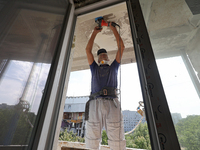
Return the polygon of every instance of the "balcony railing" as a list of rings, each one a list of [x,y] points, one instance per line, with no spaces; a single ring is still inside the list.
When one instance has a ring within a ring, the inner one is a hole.
[[[85,143],[75,142],[61,141],[60,140],[57,148],[57,150],[73,150],[71,149],[77,150],[81,150],[86,149],[85,147]],[[100,150],[110,150],[110,147],[106,145],[101,145],[101,146]],[[145,150],[143,149],[129,148],[126,148],[126,150]]]

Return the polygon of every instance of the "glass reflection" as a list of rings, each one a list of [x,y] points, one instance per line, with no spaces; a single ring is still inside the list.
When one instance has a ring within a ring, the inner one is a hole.
[[[58,40],[67,4],[64,0],[59,2],[52,0],[51,2],[43,1],[31,1],[30,3],[26,2],[22,3],[21,1],[10,1],[0,5],[0,46],[0,119],[0,145],[27,145],[35,122],[45,86]],[[3,9],[8,8],[10,9]]]
[[[200,120],[200,110],[199,112],[200,102],[199,96],[200,90],[200,84],[199,80],[200,64],[199,58],[200,54],[200,42],[199,44],[200,37],[200,33],[199,22],[200,18],[199,14],[193,14],[194,8],[194,3],[186,3],[186,1],[169,1],[165,2],[157,1],[150,1],[147,3],[141,0],[140,1],[144,17],[148,30],[151,42],[164,89],[169,107],[176,131],[180,145],[181,145],[181,149],[199,149],[199,144],[200,136],[199,138],[200,128],[199,124]]]

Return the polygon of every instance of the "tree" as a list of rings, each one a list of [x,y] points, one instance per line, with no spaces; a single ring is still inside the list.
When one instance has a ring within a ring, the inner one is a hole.
[[[16,106],[9,109],[0,109],[0,119],[1,117],[0,124],[0,144],[3,145],[6,143],[6,144],[19,145],[27,145],[31,136],[32,128],[28,122],[27,121],[27,117],[32,124],[34,124],[35,119],[36,115],[34,113],[28,112],[23,112],[22,109],[18,109],[18,107]]]
[[[126,142],[126,147],[133,148],[138,148],[151,150],[150,140],[148,130],[147,125],[145,122],[144,124],[140,124],[133,133],[125,136]],[[102,135],[102,143],[100,144],[104,145],[108,145],[108,141],[107,143],[108,138],[105,130],[103,130]]]
[[[105,130],[103,130],[102,135],[102,140],[101,145],[108,145],[108,139],[107,134]]]
[[[22,112],[21,111],[18,123],[16,129],[12,142],[13,145],[28,145],[30,137],[31,137],[32,129],[33,131],[33,126],[35,121],[36,115],[34,113],[28,112],[30,113]]]
[[[1,132],[0,137],[0,145],[4,145],[5,141],[5,138],[7,134],[9,131],[9,125],[12,120],[12,115],[13,117],[15,113],[16,113],[14,109],[9,109],[11,110],[7,109],[0,109],[0,119],[1,117],[0,124],[0,134]]]
[[[67,130],[66,128],[64,132],[61,131],[59,136],[59,140],[65,141],[78,142],[84,143],[85,141],[85,139],[78,136],[76,135],[78,134],[76,134],[71,131],[67,131]]]
[[[199,128],[200,122],[200,117],[199,115],[196,115],[192,116],[187,116],[187,118],[180,120],[175,127],[176,129],[177,134],[181,147],[185,147],[188,150],[200,150],[200,126]]]
[[[78,136],[76,136],[78,135],[74,133],[71,131],[67,131],[67,130],[66,128],[64,132],[61,131],[59,136],[59,140],[66,141],[76,142],[80,142],[85,143],[85,139]],[[102,140],[101,145],[108,145],[108,138],[105,130],[103,130],[102,133]]]
[[[132,148],[138,148],[151,150],[150,140],[148,130],[147,125],[146,123],[142,124],[142,122],[135,130],[133,133],[125,136],[126,140],[126,143],[127,147]]]

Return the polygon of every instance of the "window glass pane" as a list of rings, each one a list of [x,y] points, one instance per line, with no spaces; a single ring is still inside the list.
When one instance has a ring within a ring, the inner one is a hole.
[[[200,104],[200,86],[199,81],[200,65],[200,29],[199,27],[200,15],[197,11],[195,14],[192,13],[199,5],[193,1],[188,2],[179,0],[175,1],[164,1],[154,0],[146,2],[142,0],[140,0],[142,7],[143,14],[145,19],[158,68],[166,96],[169,107],[178,137],[178,139],[182,149],[199,149],[200,131],[200,110],[199,112]],[[192,5],[195,7],[190,7]]]
[[[14,1],[1,1],[0,4],[0,74],[0,119],[0,145],[28,145],[31,133],[34,126],[38,111],[49,72],[60,32],[63,22],[65,12],[68,4],[63,0],[58,1],[54,0],[46,1],[32,0],[26,1],[16,0]]]

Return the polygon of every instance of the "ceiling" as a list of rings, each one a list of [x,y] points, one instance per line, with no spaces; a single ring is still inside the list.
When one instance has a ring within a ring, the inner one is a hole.
[[[200,14],[193,15],[185,0],[140,0],[140,2],[145,20],[150,38],[154,52],[155,56],[158,58],[163,58],[176,56],[180,55],[182,49],[185,49],[190,42],[196,34],[200,21]],[[120,25],[120,34],[123,40],[125,45],[125,49],[122,60],[122,64],[126,64],[128,63],[135,62],[135,58],[134,53],[130,27],[128,13],[127,14],[126,2],[119,4],[96,11],[80,16],[78,16],[76,25],[75,34],[75,39],[73,51],[73,58],[72,71],[80,70],[89,68],[85,52],[85,48],[94,28],[97,24],[95,22],[95,17],[103,16],[106,21],[114,21]],[[110,59],[114,60],[117,49],[116,41],[114,36],[108,27],[103,27],[102,32],[98,34],[94,42],[93,49],[93,54],[97,60],[96,53],[99,48],[106,48],[108,52]]]
[[[101,1],[103,0],[73,0],[74,4],[76,9],[79,8],[90,5],[91,4],[93,4],[97,2]]]
[[[74,50],[73,57],[72,71],[82,69],[88,69],[87,56],[86,58],[85,48],[95,26],[98,26],[95,22],[95,18],[101,16],[103,16],[106,21],[113,21],[120,25],[121,26],[120,30],[120,34],[122,38],[126,48],[125,52],[123,55],[123,63],[127,63],[134,62],[135,58],[133,50],[133,44],[131,36],[129,21],[125,3],[124,3],[106,8],[80,16],[78,16],[75,31],[75,40],[74,44],[75,44]],[[108,52],[108,53],[110,60],[114,60],[117,50],[117,44],[114,36],[112,32],[109,27],[103,27],[103,30],[99,33],[95,39],[92,52],[95,57],[96,60],[97,58],[97,53],[98,49],[103,48],[105,48]],[[116,29],[119,31],[119,28]]]

